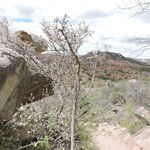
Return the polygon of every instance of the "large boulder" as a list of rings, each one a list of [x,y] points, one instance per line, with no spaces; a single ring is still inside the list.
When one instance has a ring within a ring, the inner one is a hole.
[[[51,78],[46,76],[35,69],[32,68],[28,66],[27,62],[23,57],[23,56],[14,51],[14,50],[6,48],[2,48],[1,50],[0,48],[0,122],[5,120],[9,120],[20,106],[23,104],[30,103],[34,101],[40,100],[43,96],[48,95],[53,95],[52,80]]]

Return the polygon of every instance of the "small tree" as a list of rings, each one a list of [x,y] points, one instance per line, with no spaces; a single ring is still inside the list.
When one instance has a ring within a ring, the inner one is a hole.
[[[77,122],[77,116],[79,116],[78,107],[79,101],[81,100],[80,95],[81,97],[81,86],[80,82],[81,78],[81,65],[78,53],[79,49],[82,45],[87,37],[92,33],[89,29],[85,22],[81,22],[77,25],[73,25],[69,20],[68,16],[66,14],[62,19],[56,18],[52,23],[44,21],[42,22],[43,30],[47,36],[49,45],[49,49],[55,53],[51,53],[51,60],[49,63],[49,69],[51,73],[52,78],[55,80],[55,86],[58,92],[62,102],[59,109],[57,111],[56,116],[59,117],[63,110],[65,105],[66,99],[66,98],[70,100],[70,101],[71,109],[70,107],[71,115],[71,122],[70,126],[71,132],[71,150],[74,150],[75,146],[75,126]]]

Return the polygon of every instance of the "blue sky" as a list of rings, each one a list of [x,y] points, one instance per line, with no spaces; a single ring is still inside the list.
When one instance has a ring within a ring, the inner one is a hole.
[[[34,21],[28,18],[15,18],[17,19],[12,19],[13,22],[25,22],[23,23],[31,22],[32,23]]]
[[[98,47],[103,50],[108,50],[120,53],[126,56],[131,57],[135,57],[139,54],[139,58],[150,58],[150,54],[149,47],[141,54],[139,53],[144,50],[136,51],[143,46],[148,44],[150,40],[150,20],[149,13],[143,14],[139,16],[132,15],[138,10],[127,10],[119,9],[120,5],[122,7],[134,4],[135,0],[81,0],[21,0],[0,0],[0,17],[5,16],[12,20],[13,20],[13,27],[17,30],[25,30],[32,33],[39,35],[43,35],[40,23],[42,19],[48,20],[52,20],[52,18],[56,17],[62,17],[65,13],[69,15],[72,20],[76,21],[84,19],[90,26],[90,27],[94,32],[93,36],[87,40],[87,41],[80,50],[80,53],[83,54],[87,53],[89,51],[94,50]]]

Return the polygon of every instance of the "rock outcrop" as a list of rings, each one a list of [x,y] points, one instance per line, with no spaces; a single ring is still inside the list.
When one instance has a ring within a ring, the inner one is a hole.
[[[14,50],[6,48],[1,48],[3,49],[0,49],[1,53],[0,54],[0,122],[4,120],[9,120],[13,115],[16,111],[18,107],[19,107],[23,104],[30,103],[33,101],[36,101],[40,99],[45,95],[52,95],[53,93],[52,83],[52,79],[35,70],[36,69],[31,69],[28,65],[26,61],[23,57],[23,56],[14,51]]]
[[[143,124],[144,123],[146,125],[150,126],[150,111],[142,106],[140,106],[136,108],[134,112],[136,117],[137,117],[137,119],[141,120]]]
[[[22,41],[26,43],[31,44],[32,47],[33,45],[33,47],[35,51],[35,52],[40,53],[46,51],[48,49],[48,45],[46,41],[46,40],[41,37],[38,37],[37,35],[26,33],[28,32],[24,31],[20,30],[22,31],[17,31],[16,34]]]

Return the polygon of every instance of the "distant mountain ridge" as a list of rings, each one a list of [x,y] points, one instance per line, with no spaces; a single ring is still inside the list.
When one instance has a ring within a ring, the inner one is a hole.
[[[92,76],[92,68],[90,67],[95,61],[96,65],[95,72],[96,72],[96,76],[97,78],[108,79],[117,80],[122,79],[126,79],[137,78],[142,75],[144,77],[143,75],[148,76],[150,75],[150,65],[147,64],[147,63],[136,60],[131,58],[127,58],[122,55],[118,53],[110,52],[103,52],[100,51],[96,52],[90,52],[87,54],[81,57],[83,67],[85,72],[90,76]]]
[[[136,60],[147,64],[150,65],[150,59],[138,59]]]

